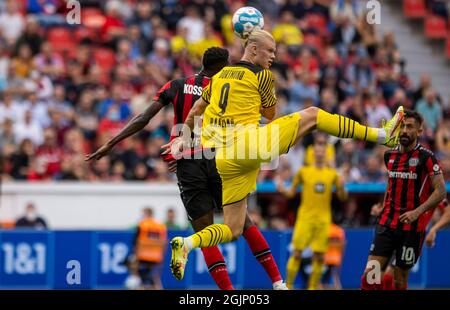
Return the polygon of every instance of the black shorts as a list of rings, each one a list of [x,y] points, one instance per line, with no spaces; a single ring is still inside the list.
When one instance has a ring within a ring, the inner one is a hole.
[[[376,224],[374,239],[370,249],[370,255],[375,256],[387,257],[390,259],[395,252],[395,265],[400,268],[405,269],[411,269],[415,264],[420,256],[425,234],[424,232],[407,231],[392,229],[386,226]]]
[[[215,158],[211,159],[206,159],[182,159],[177,161],[177,175],[181,198],[186,209],[190,221],[195,220],[210,212],[216,208],[221,208],[222,204],[222,184],[220,176],[217,171],[216,167]]]

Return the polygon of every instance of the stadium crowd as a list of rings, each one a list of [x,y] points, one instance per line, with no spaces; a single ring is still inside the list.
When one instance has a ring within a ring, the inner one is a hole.
[[[46,181],[50,180],[175,182],[175,178],[160,157],[160,146],[168,141],[173,125],[173,111],[171,106],[158,114],[140,134],[121,143],[114,151],[113,155],[91,163],[84,162],[84,157],[114,135],[134,116],[150,104],[157,90],[168,80],[194,74],[200,69],[201,55],[209,46],[226,46],[229,50],[232,63],[241,57],[242,43],[234,36],[230,25],[232,13],[241,6],[248,5],[260,9],[265,19],[265,29],[272,32],[277,42],[277,59],[272,68],[275,77],[280,115],[314,105],[331,112],[341,113],[370,126],[378,127],[383,119],[388,119],[399,105],[419,111],[425,119],[425,132],[421,142],[435,151],[445,172],[446,179],[450,178],[450,98],[443,98],[434,90],[431,76],[424,72],[418,85],[413,85],[406,72],[406,62],[399,53],[393,32],[380,33],[376,26],[367,22],[361,2],[357,0],[267,0],[263,1],[199,0],[146,1],[142,0],[81,0],[81,24],[69,25],[66,18],[68,11],[65,0],[6,0],[0,2],[0,143],[4,180]],[[384,182],[383,147],[353,141],[329,139],[327,152],[330,164],[338,168],[346,182]],[[260,174],[259,181],[273,180],[277,174],[288,181],[300,166],[313,161],[311,136],[280,159],[279,169],[265,170]],[[352,211],[353,206],[347,206],[344,216]]]

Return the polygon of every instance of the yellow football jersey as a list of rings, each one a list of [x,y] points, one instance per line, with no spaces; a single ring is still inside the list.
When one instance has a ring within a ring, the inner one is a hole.
[[[226,66],[222,70],[212,77],[211,81],[208,86],[204,88],[202,95],[203,100],[209,103],[204,113],[202,129],[202,144],[206,147],[221,147],[233,142],[237,132],[250,126],[258,126],[261,118],[261,106],[267,108],[276,104],[276,100],[274,84],[274,79],[271,71],[241,60],[236,65]]]
[[[339,186],[337,173],[334,168],[326,167],[319,168],[315,166],[307,166],[300,168],[294,178],[293,187],[302,184],[301,204],[298,213],[297,221],[331,222],[331,205],[333,185]]]

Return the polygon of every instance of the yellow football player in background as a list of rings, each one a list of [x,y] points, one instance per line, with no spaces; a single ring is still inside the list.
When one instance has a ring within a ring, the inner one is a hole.
[[[329,229],[332,222],[331,205],[333,186],[335,186],[337,195],[340,200],[344,200],[348,197],[343,183],[340,179],[335,168],[329,166],[326,161],[326,145],[327,139],[326,135],[321,134],[315,136],[313,149],[315,160],[314,164],[300,168],[294,177],[291,188],[286,189],[281,181],[277,182],[278,191],[290,198],[294,197],[297,191],[298,186],[302,184],[301,203],[297,213],[292,239],[293,252],[288,261],[286,281],[288,288],[292,289],[296,277],[300,266],[302,251],[309,247],[313,250],[312,265],[312,270],[308,285],[308,289],[317,289],[321,278],[324,259],[324,254],[327,250],[328,244]]]

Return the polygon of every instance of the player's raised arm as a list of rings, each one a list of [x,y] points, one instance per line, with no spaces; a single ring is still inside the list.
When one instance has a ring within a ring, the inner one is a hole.
[[[168,143],[161,146],[162,151],[163,150],[162,154],[167,154],[171,153],[176,156],[184,150],[185,146],[190,145],[191,139],[191,133],[193,132],[195,125],[195,119],[201,116],[204,112],[209,103],[200,97],[194,104],[187,116],[182,128],[180,137],[176,138]]]
[[[288,198],[293,198],[296,194],[298,186],[303,182],[302,179],[302,169],[300,169],[297,173],[294,178],[291,186],[289,189],[285,187],[281,179],[277,179],[277,190]]]
[[[159,101],[154,101],[151,105],[146,108],[143,112],[137,115],[131,120],[128,123],[118,134],[99,148],[98,150],[91,154],[86,155],[85,160],[88,161],[94,159],[99,160],[110,152],[116,144],[130,136],[138,132],[144,128],[150,121],[165,105]]]
[[[348,194],[345,188],[345,185],[341,177],[337,174],[336,175],[335,185],[336,187],[336,192],[337,196],[340,201],[344,201],[347,200],[348,196]]]

